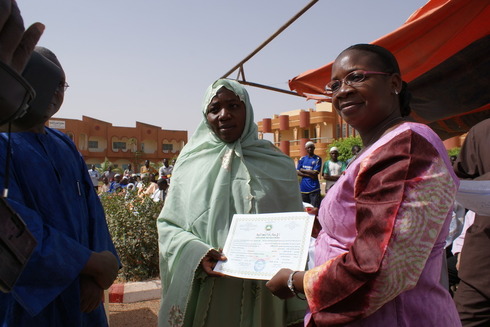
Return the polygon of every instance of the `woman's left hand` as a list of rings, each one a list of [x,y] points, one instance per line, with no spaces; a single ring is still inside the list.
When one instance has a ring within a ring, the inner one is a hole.
[[[293,271],[290,269],[282,268],[284,269],[279,270],[273,278],[266,283],[266,287],[276,296],[282,299],[292,298],[294,295],[289,288],[287,284],[290,275]]]
[[[204,271],[205,272],[210,276],[213,277],[221,277],[225,275],[223,273],[217,272],[213,270],[215,267],[218,261],[225,261],[228,259],[223,254],[221,249],[218,250],[212,249],[208,251],[208,252],[201,261],[200,265]]]

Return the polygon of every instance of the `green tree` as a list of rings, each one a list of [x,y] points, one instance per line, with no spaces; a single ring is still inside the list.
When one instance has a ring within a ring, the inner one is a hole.
[[[104,162],[102,162],[100,168],[96,168],[99,172],[100,176],[101,175],[106,171],[107,171],[110,166],[112,166],[113,169],[112,170],[113,172],[121,174],[123,172],[121,168],[114,168],[113,164],[111,161],[110,162],[106,156]]]
[[[119,272],[118,278],[125,281],[139,281],[146,280],[158,277],[159,270],[158,251],[158,233],[156,227],[156,220],[163,206],[163,202],[155,202],[148,196],[138,197],[135,192],[128,193],[122,192],[120,193],[106,193],[101,196],[101,201],[104,208],[110,233],[123,266]]]
[[[354,137],[353,136],[345,138],[336,140],[330,144],[329,145],[327,149],[327,157],[328,159],[329,149],[334,146],[338,148],[339,154],[339,160],[344,161],[352,157],[352,151],[351,151],[353,146],[356,145],[360,146],[362,150],[362,146],[363,147],[361,138],[358,136]]]
[[[454,148],[447,150],[448,154],[448,156],[458,156],[461,149],[460,147],[455,147],[457,148]]]

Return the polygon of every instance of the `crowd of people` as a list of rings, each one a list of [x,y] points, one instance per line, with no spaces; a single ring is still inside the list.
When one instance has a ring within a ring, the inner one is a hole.
[[[338,162],[338,148],[329,148],[330,157],[323,165],[312,141],[306,144],[307,156],[302,157],[295,168],[293,161],[270,142],[259,139],[251,103],[246,89],[236,81],[220,79],[209,86],[203,99],[200,124],[173,166],[165,158],[158,172],[147,160],[137,174],[129,165],[121,175],[109,168],[101,174],[93,165],[89,170],[72,141],[63,133],[45,126],[46,121],[60,109],[68,83],[60,61],[51,50],[35,46],[44,28],[36,23],[25,31],[16,1],[0,0],[0,77],[12,76],[5,88],[15,87],[17,82],[26,89],[16,97],[0,97],[2,129],[0,159],[0,185],[5,190],[3,199],[24,221],[38,243],[10,292],[0,292],[0,324],[7,327],[40,326],[108,326],[101,295],[114,282],[121,264],[108,230],[99,193],[137,191],[165,204],[157,220],[162,294],[158,326],[308,326],[490,326],[490,262],[487,250],[490,242],[490,217],[474,211],[471,227],[467,220],[462,247],[455,246],[459,283],[453,297],[445,280],[448,275],[445,263],[447,241],[457,236],[449,233],[455,210],[455,196],[461,179],[489,180],[490,158],[486,149],[490,141],[490,119],[480,122],[470,130],[458,157],[451,161],[440,139],[428,126],[409,121],[410,95],[395,58],[388,50],[376,45],[358,44],[343,50],[332,65],[332,78],[325,90],[338,114],[360,133],[363,147],[354,149],[348,163]],[[314,267],[304,272],[283,268],[269,281],[228,277],[213,270],[217,262],[228,258],[222,250],[234,214],[293,212],[305,210],[303,202],[312,202],[319,227],[315,233]],[[319,183],[320,174],[330,184],[322,200]],[[47,74],[24,73],[26,64],[44,70]]]
[[[165,200],[169,186],[176,158],[172,160],[172,165],[169,164],[169,160],[166,158],[162,160],[162,165],[158,170],[153,167],[148,159],[146,160],[139,173],[134,172],[130,163],[122,174],[113,171],[112,165],[109,165],[106,171],[100,173],[95,165],[91,165],[91,169],[88,170],[95,191],[100,195],[108,193],[112,194],[115,193],[117,194],[122,193],[127,195],[132,194],[141,197],[148,196],[156,202]]]

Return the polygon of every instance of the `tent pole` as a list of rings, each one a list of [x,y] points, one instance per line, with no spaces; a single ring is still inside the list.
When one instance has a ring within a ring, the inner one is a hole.
[[[303,14],[315,4],[319,0],[313,0],[299,12],[294,16],[280,28],[265,41],[251,53],[220,78],[227,78],[231,74],[238,68],[250,59],[261,50],[276,37],[281,33],[288,27]]]

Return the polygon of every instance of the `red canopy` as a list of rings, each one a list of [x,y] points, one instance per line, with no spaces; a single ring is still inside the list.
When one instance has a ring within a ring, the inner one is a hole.
[[[490,2],[486,0],[432,0],[418,10],[398,29],[372,43],[388,48],[397,58],[404,80],[408,83],[412,98],[412,120],[427,124],[437,132],[443,140],[461,134],[480,121],[490,117]],[[330,79],[332,62],[325,66],[305,72],[289,81],[290,89],[310,98],[321,99],[314,95],[321,95],[326,84]]]

